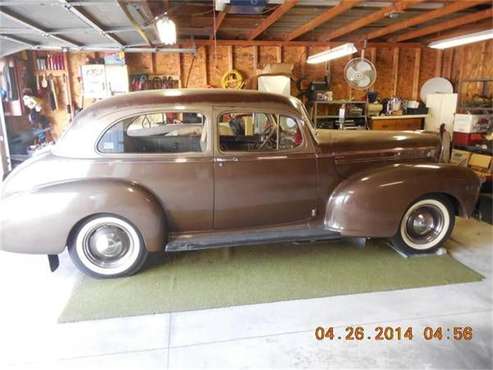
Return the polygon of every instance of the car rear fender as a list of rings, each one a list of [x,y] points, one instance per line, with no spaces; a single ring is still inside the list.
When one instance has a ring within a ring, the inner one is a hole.
[[[346,236],[371,237],[391,237],[397,232],[400,221],[406,209],[417,199],[427,194],[440,194],[448,196],[456,208],[456,214],[467,217],[471,215],[474,209],[479,192],[480,180],[472,170],[448,164],[430,163],[420,164],[395,164],[366,170],[353,175],[341,182],[336,188],[330,197],[327,203],[325,218],[325,226]]]
[[[39,187],[30,192],[17,193],[9,197],[2,199],[2,211],[0,215],[0,248],[9,251],[23,253],[60,254],[68,243],[68,239],[70,234],[78,224],[88,217],[98,214],[113,214],[124,218],[136,226],[141,233],[147,250],[152,251],[164,250],[166,234],[165,212],[159,201],[153,193],[137,183],[114,179],[96,178],[63,182],[50,184]]]

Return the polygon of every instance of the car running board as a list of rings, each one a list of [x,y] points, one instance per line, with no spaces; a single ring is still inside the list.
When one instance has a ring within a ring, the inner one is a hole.
[[[251,231],[210,233],[191,235],[178,235],[170,240],[166,245],[165,250],[169,252],[185,251],[236,246],[246,246],[284,242],[308,241],[329,240],[337,239],[341,238],[340,233],[321,228],[305,228],[292,229]]]

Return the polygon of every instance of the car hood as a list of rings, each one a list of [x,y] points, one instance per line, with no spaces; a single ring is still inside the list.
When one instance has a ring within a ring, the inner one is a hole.
[[[317,130],[315,137],[321,152],[335,154],[336,156],[346,154],[354,154],[357,152],[363,152],[367,154],[373,152],[376,154],[388,150],[427,148],[435,148],[439,149],[440,141],[438,134],[421,132],[399,131],[378,131],[356,130]]]

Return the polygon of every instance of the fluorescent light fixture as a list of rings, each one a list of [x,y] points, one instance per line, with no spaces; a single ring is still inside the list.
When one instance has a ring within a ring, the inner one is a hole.
[[[353,43],[347,43],[342,45],[308,57],[307,63],[312,64],[317,64],[349,55],[354,54],[357,50]]]
[[[491,39],[493,39],[493,29],[484,31],[470,34],[451,38],[432,42],[428,46],[431,48],[440,49],[444,49],[458,46],[473,43]]]
[[[156,19],[155,24],[156,30],[159,38],[162,43],[166,45],[171,45],[176,44],[176,25],[166,14]]]

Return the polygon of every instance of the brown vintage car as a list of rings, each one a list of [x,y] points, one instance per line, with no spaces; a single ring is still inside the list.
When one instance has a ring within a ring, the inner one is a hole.
[[[413,132],[385,132],[334,130],[314,130],[300,101],[293,98],[251,91],[213,90],[164,90],[133,93],[104,100],[82,111],[69,129],[55,146],[27,161],[13,171],[2,185],[0,205],[0,249],[13,252],[48,254],[53,266],[66,246],[75,264],[86,273],[98,277],[115,277],[133,274],[141,268],[149,252],[166,251],[185,251],[204,248],[286,241],[333,239],[343,237],[383,237],[409,252],[430,252],[438,248],[451,233],[456,215],[468,217],[475,207],[480,181],[470,169],[439,163],[441,144],[438,135]]]

